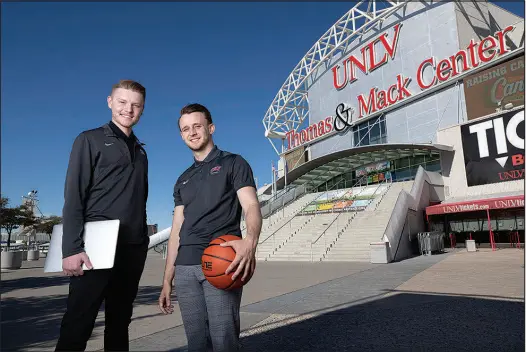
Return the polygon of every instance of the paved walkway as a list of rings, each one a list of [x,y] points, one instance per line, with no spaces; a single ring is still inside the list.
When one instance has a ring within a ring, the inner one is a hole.
[[[387,265],[377,265],[366,263],[296,263],[258,262],[256,274],[245,288],[242,304],[242,343],[245,351],[329,351],[333,350],[380,351],[405,351],[417,348],[427,351],[524,351],[524,250],[503,249],[498,251],[482,250],[476,253],[461,251],[427,257],[423,256]],[[25,262],[23,269],[2,274],[2,292],[1,351],[16,350],[32,351],[53,350],[65,304],[68,278],[42,273],[43,260],[36,262]],[[159,293],[164,262],[157,254],[151,253],[142,280],[130,332],[130,349],[137,351],[184,351],[186,340],[177,304],[174,314],[167,316],[160,314],[156,305]],[[102,309],[87,350],[102,350],[104,313]]]

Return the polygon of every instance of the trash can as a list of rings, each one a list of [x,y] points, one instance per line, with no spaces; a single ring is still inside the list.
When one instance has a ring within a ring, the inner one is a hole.
[[[475,252],[477,251],[476,246],[475,240],[465,240],[465,244],[466,246],[467,252]]]

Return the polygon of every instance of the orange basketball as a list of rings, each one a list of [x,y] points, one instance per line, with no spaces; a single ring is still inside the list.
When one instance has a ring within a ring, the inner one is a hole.
[[[225,271],[235,258],[236,254],[232,247],[221,247],[220,244],[225,242],[242,239],[241,237],[233,235],[223,235],[211,241],[208,247],[204,251],[201,262],[204,275],[210,284],[211,284],[217,288],[225,290],[230,290],[242,287],[244,285],[250,280],[249,276],[245,282],[241,281],[243,273],[240,273],[234,282],[232,279],[235,269],[227,275]]]

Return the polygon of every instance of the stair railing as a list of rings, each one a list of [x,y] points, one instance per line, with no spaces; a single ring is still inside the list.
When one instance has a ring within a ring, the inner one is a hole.
[[[383,200],[385,196],[388,192],[392,186],[393,183],[392,178],[386,179],[386,181],[388,185],[386,189],[382,194],[380,197],[380,198],[377,203],[376,203],[373,211],[376,211],[379,206]]]
[[[321,194],[313,199],[304,206],[302,207],[296,212],[285,222],[277,229],[272,232],[272,233],[257,245],[267,242],[271,237],[274,241],[273,245],[275,250],[277,249],[276,240],[276,233],[286,226],[287,224],[291,225],[292,220],[299,214],[303,211],[311,204],[315,202],[320,198],[332,191],[339,189],[338,186],[346,181],[345,179],[341,179],[341,180],[334,184],[330,189],[319,193]],[[313,214],[307,216],[305,221],[301,224],[301,228],[309,222],[315,217],[319,214],[316,208]],[[363,177],[359,180],[361,180],[365,177]],[[325,213],[327,212],[322,212]]]
[[[323,235],[325,243],[325,254],[328,250],[326,233],[336,221],[337,225],[337,220],[344,211],[340,211],[339,213],[316,239],[310,243],[310,249],[311,263],[313,260],[313,247],[319,240]],[[379,183],[372,195],[373,200],[375,198],[374,196],[383,185],[383,184],[388,182],[386,178],[382,183]],[[353,213],[345,225],[342,232],[346,229],[347,225],[352,221],[358,212],[359,211],[353,211]],[[351,200],[355,200],[357,196],[358,196],[369,187],[367,186],[362,188],[358,194],[353,194]],[[337,229],[338,234],[339,236],[338,227]],[[388,191],[386,190],[384,193]],[[368,176],[363,176],[366,177]]]

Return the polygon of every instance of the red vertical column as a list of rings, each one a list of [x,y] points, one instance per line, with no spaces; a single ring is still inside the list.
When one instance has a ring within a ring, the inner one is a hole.
[[[491,226],[491,221],[490,216],[489,209],[487,209],[488,228],[489,229],[490,237],[490,241],[493,252],[494,251],[496,250],[496,246],[495,244],[493,232]]]

